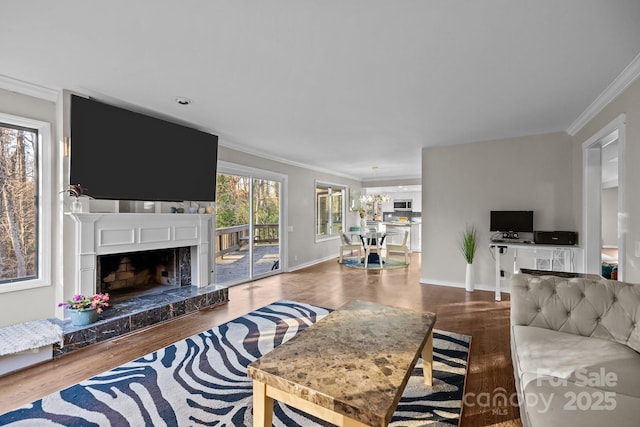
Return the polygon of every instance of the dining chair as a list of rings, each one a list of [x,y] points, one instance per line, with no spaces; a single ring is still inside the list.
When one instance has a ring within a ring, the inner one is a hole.
[[[354,242],[343,232],[341,235],[341,241],[339,261],[341,264],[343,261],[343,255],[345,250],[349,250],[352,257],[354,249],[358,251],[358,256],[359,258],[361,253],[362,247],[359,242]]]
[[[386,255],[385,259],[387,260],[391,252],[400,252],[404,253],[405,264],[409,264],[410,257],[409,256],[409,249],[407,243],[409,235],[409,231],[404,231],[403,239],[401,244],[397,244],[387,243],[386,246]]]
[[[364,255],[364,260],[365,268],[369,267],[368,266],[369,255],[374,253],[378,255],[378,259],[380,264],[380,268],[383,268],[382,244],[384,240],[385,236],[384,234],[375,232],[368,233],[364,236],[361,236],[365,254]]]

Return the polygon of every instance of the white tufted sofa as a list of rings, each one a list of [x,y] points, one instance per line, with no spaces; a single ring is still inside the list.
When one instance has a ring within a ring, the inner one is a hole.
[[[524,426],[640,426],[640,324],[640,286],[616,281],[515,274],[511,281],[511,351],[522,422]]]

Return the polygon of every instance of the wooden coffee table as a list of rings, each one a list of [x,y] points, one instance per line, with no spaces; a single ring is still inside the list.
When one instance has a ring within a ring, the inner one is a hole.
[[[437,314],[420,312],[361,301],[351,301],[248,366],[247,375],[253,379],[254,426],[272,426],[274,399],[339,426],[386,426],[389,422],[420,355],[423,359],[425,384],[432,385],[432,363],[433,327]]]

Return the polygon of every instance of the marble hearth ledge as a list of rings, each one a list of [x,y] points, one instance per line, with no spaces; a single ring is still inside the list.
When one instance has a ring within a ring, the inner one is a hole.
[[[194,312],[207,307],[222,305],[229,301],[228,288],[216,285],[211,285],[206,287],[184,286],[155,294],[136,297],[115,304],[104,311],[97,322],[86,326],[73,326],[69,320],[61,320],[56,318],[48,319],[52,322],[61,326],[64,334],[64,345],[55,344],[53,350],[55,358],[86,346],[110,339],[144,328],[148,326]]]

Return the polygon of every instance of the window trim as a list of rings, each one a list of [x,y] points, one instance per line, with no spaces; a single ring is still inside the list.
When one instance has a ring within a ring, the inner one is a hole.
[[[340,235],[339,233],[333,234],[321,235],[317,234],[318,216],[318,202],[317,191],[319,186],[324,187],[328,187],[329,189],[336,188],[340,188],[342,191],[341,205],[342,217],[341,225],[343,230],[345,229],[347,212],[346,209],[346,201],[348,190],[348,186],[343,184],[334,183],[320,180],[315,180],[314,191],[314,237],[316,243],[321,242],[339,239]],[[332,203],[331,190],[328,197],[329,203],[329,210],[331,213]],[[331,215],[329,215],[330,226],[329,229],[333,229],[333,224],[331,220]]]
[[[6,114],[0,112],[0,122],[12,125],[34,129],[38,131],[37,163],[38,171],[37,205],[38,213],[38,234],[37,238],[38,246],[38,273],[36,278],[17,281],[0,285],[0,294],[5,293],[49,286],[53,283],[51,274],[53,214],[51,184],[54,178],[52,173],[53,165],[51,131],[50,123],[38,120]]]

